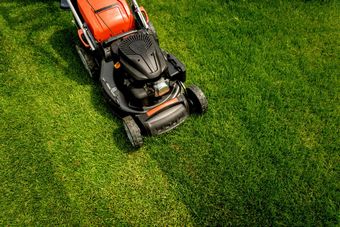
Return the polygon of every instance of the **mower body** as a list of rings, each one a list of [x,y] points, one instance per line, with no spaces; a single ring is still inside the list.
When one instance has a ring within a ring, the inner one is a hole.
[[[195,86],[185,89],[186,71],[185,66],[174,56],[163,50],[159,47],[157,34],[143,7],[139,7],[136,1],[132,0],[131,7],[126,0],[62,0],[60,5],[64,8],[70,8],[76,21],[80,45],[76,45],[77,52],[90,76],[100,81],[104,96],[112,108],[114,114],[122,118],[129,139],[133,146],[138,147],[142,145],[142,135],[157,135],[168,131],[180,124],[193,112],[202,113],[207,110],[207,101],[202,91]]]
[[[77,1],[80,14],[82,16],[90,31],[93,35],[96,41],[101,43],[102,42],[118,35],[135,29],[135,20],[129,6],[126,1],[118,0],[79,0]]]

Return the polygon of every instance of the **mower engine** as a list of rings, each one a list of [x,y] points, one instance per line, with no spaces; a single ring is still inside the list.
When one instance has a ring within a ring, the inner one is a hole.
[[[125,72],[123,84],[137,101],[153,98],[158,98],[163,96],[170,92],[172,83],[170,79],[167,60],[164,53],[162,52],[157,43],[154,36],[143,31],[128,37],[118,44],[112,44],[111,49],[117,51],[116,56],[118,56],[122,67],[122,71]],[[142,105],[146,105],[144,101]]]
[[[154,105],[155,101],[156,102],[165,95],[167,95],[171,90],[172,84],[169,80],[162,77],[158,80],[154,82],[147,82],[143,83],[134,81],[134,79],[128,77],[128,75],[125,75],[125,78],[121,81],[121,77],[117,77],[116,80],[121,82],[125,88],[125,92],[130,98],[130,100],[138,106],[142,103],[147,106]]]

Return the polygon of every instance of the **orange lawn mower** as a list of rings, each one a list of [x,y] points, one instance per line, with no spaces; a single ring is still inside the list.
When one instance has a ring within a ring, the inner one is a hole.
[[[208,105],[207,99],[201,90],[195,85],[186,88],[184,84],[186,77],[186,68],[176,57],[160,48],[157,34],[144,8],[139,6],[135,0],[130,3],[124,0],[61,0],[61,8],[71,10],[76,24],[79,41],[76,45],[76,49],[89,75],[100,82],[104,95],[116,115],[122,119],[128,137],[133,147],[140,147],[143,143],[143,136],[149,136],[162,134],[174,128],[180,124],[192,113],[202,114],[207,111]]]

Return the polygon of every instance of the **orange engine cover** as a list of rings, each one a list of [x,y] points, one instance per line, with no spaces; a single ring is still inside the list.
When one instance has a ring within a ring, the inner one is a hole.
[[[97,42],[103,42],[111,37],[116,36],[122,33],[127,32],[135,28],[135,22],[134,17],[131,11],[129,6],[125,0],[78,0],[78,4],[79,10],[90,30]]]

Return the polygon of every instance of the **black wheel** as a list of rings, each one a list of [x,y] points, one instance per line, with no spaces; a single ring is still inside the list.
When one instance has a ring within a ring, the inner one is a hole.
[[[130,141],[133,147],[138,148],[142,146],[143,144],[143,137],[142,137],[140,129],[133,118],[130,116],[128,116],[123,118],[123,122],[125,130]]]
[[[92,56],[82,47],[78,45],[76,45],[76,50],[84,66],[90,77],[94,79],[98,79],[99,77],[99,68],[93,56]]]
[[[206,112],[208,108],[208,103],[207,99],[204,94],[200,88],[194,85],[192,85],[186,89],[187,95],[187,97],[189,101],[191,112],[195,113],[202,114]]]

